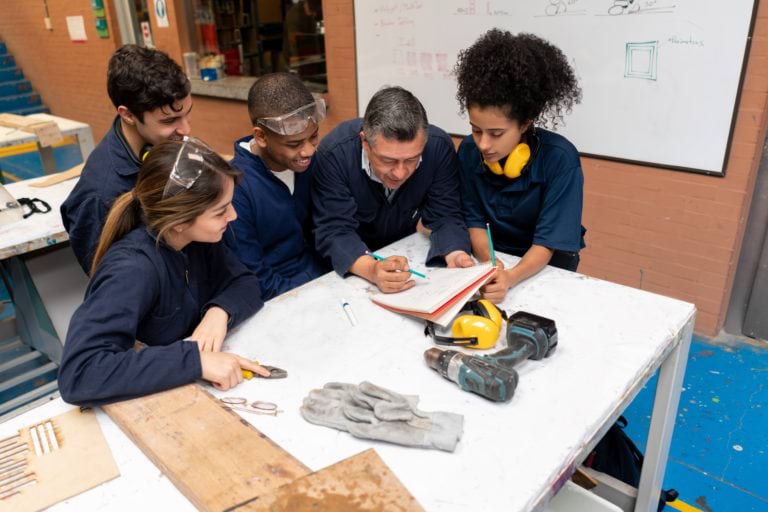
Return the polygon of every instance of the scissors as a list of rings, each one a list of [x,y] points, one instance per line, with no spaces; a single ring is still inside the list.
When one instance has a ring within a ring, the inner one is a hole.
[[[263,401],[255,401],[249,404],[247,399],[242,397],[223,397],[218,400],[226,407],[230,409],[257,414],[277,416],[277,414],[282,412],[275,403]]]

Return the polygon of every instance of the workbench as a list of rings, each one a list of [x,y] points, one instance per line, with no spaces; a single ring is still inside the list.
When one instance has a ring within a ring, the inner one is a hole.
[[[51,206],[51,211],[47,213],[35,213],[23,220],[4,226],[0,226],[0,260],[29,253],[38,249],[68,241],[68,235],[63,225],[59,209],[61,205],[75,186],[78,180],[72,179],[47,187],[34,187],[29,185],[47,180],[47,176],[8,184],[4,186],[14,198],[40,198]]]
[[[91,128],[88,124],[44,113],[26,115],[25,118],[41,121],[52,121],[56,123],[63,136],[73,136],[77,139],[83,162],[85,162],[95,146]],[[41,157],[44,173],[51,174],[64,169],[58,169],[50,146],[44,147],[40,145],[38,138],[35,134],[15,128],[0,126],[0,148],[35,142]]]
[[[71,315],[83,296],[87,280],[68,247],[61,245],[62,251],[39,251],[57,246],[69,240],[63,225],[59,209],[77,182],[76,178],[46,187],[34,187],[29,185],[49,179],[47,176],[4,185],[13,198],[38,198],[44,200],[52,209],[46,213],[34,213],[27,218],[0,227],[0,269],[13,285],[12,295],[14,300],[16,316],[16,330],[22,342],[45,354],[53,363],[58,364],[61,358],[62,344]],[[56,390],[55,381],[33,390],[29,396],[41,397]],[[0,415],[16,407],[17,402],[0,403]],[[27,402],[26,397],[18,403]],[[35,379],[34,371],[30,378]],[[42,286],[46,290],[37,290]]]
[[[328,274],[274,299],[227,338],[224,349],[288,370],[288,379],[267,381],[254,378],[223,394],[206,385],[215,396],[238,396],[277,403],[284,412],[276,417],[241,413],[242,417],[313,470],[321,468],[372,447],[427,511],[524,511],[541,509],[564,483],[653,374],[660,369],[646,457],[636,510],[655,511],[667,459],[695,316],[692,304],[549,267],[510,291],[502,305],[507,311],[524,310],[556,320],[560,341],[553,356],[540,362],[528,361],[519,368],[520,382],[510,403],[494,403],[464,391],[426,366],[422,353],[435,345],[423,335],[423,322],[384,310],[368,300],[374,286],[358,278]],[[407,394],[419,394],[421,410],[448,411],[464,414],[464,434],[454,453],[416,449],[357,439],[346,433],[307,423],[298,412],[306,393],[331,381],[358,383],[365,380]],[[123,476],[54,507],[58,510],[132,509],[146,506],[150,495],[154,509],[184,510],[193,508],[101,410],[98,417]],[[407,255],[413,268],[422,271],[428,240],[418,233],[377,252]],[[58,399],[0,426],[0,435],[72,408]],[[350,303],[359,324],[353,327],[341,306],[342,299]],[[518,258],[497,254],[509,268]]]

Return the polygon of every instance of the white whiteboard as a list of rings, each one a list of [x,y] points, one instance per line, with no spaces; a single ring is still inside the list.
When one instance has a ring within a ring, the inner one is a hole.
[[[564,52],[576,70],[584,98],[557,130],[571,140],[582,154],[719,175],[723,175],[735,113],[735,109],[754,8],[753,0],[354,0],[359,111],[361,116],[370,97],[383,85],[400,85],[412,91],[425,105],[430,121],[452,134],[469,134],[469,126],[465,116],[460,117],[452,71],[458,51],[471,45],[485,31],[496,26],[513,32],[532,32],[552,42]]]

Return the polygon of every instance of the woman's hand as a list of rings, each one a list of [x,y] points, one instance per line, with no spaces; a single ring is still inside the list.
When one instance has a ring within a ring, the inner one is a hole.
[[[495,268],[497,268],[497,272],[502,272],[505,268],[505,266],[503,262],[500,258],[496,258],[495,261]],[[489,260],[489,261],[483,263],[485,263],[492,264],[493,263]]]
[[[496,304],[503,301],[509,288],[510,288],[516,284],[514,278],[508,270],[499,269],[491,280],[480,289],[482,298],[490,301]],[[501,262],[497,258],[497,266]]]
[[[243,381],[242,369],[248,370],[267,378],[270,374],[269,370],[249,360],[234,354],[218,352],[200,352],[202,372],[202,378],[210,382],[217,389],[224,391],[234,387]]]
[[[227,327],[229,316],[227,312],[220,307],[214,306],[208,309],[203,318],[192,334],[188,339],[198,342],[200,352],[219,352],[227,332]]]

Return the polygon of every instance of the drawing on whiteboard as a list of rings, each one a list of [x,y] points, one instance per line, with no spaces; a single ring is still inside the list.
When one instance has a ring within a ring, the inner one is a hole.
[[[467,7],[458,7],[453,14],[462,15],[473,15],[477,14],[477,0],[469,0]]]
[[[427,78],[440,78],[448,80],[453,78],[452,77],[448,54],[443,52],[436,53],[411,49],[394,48],[392,51],[392,57],[391,61],[396,67],[397,73],[401,76],[423,76]]]
[[[420,62],[422,71],[424,75],[429,78],[432,76],[433,69],[432,62],[433,55],[428,52],[420,52]]]
[[[640,9],[640,3],[635,0],[614,0],[613,5],[610,6],[608,10],[608,14],[613,15],[617,15],[630,14],[636,12]]]
[[[587,13],[584,9],[574,9],[574,7],[578,5],[579,0],[547,0],[547,4],[545,8],[545,15],[551,17],[555,16],[578,15],[583,15]]]
[[[624,77],[628,78],[637,78],[656,81],[657,77],[657,69],[658,41],[649,41],[645,42],[626,42],[625,69]]]
[[[680,36],[674,35],[667,38],[667,43],[675,45],[693,46],[702,47],[704,46],[704,41],[701,39],[695,38],[691,35],[685,36]]]
[[[608,14],[612,16],[635,14],[656,14],[673,13],[676,5],[658,5],[660,0],[614,0],[612,5],[608,8]]]
[[[437,70],[442,74],[444,78],[450,78],[451,74],[451,71],[448,64],[448,55],[445,53],[436,53],[435,56],[437,64]]]
[[[495,17],[512,16],[514,15],[506,5],[500,8],[493,2],[489,0],[484,1],[482,5],[478,6],[478,0],[467,0],[465,7],[457,7],[452,13],[453,15],[482,16],[491,16]],[[569,2],[579,1],[577,0],[565,0]]]

